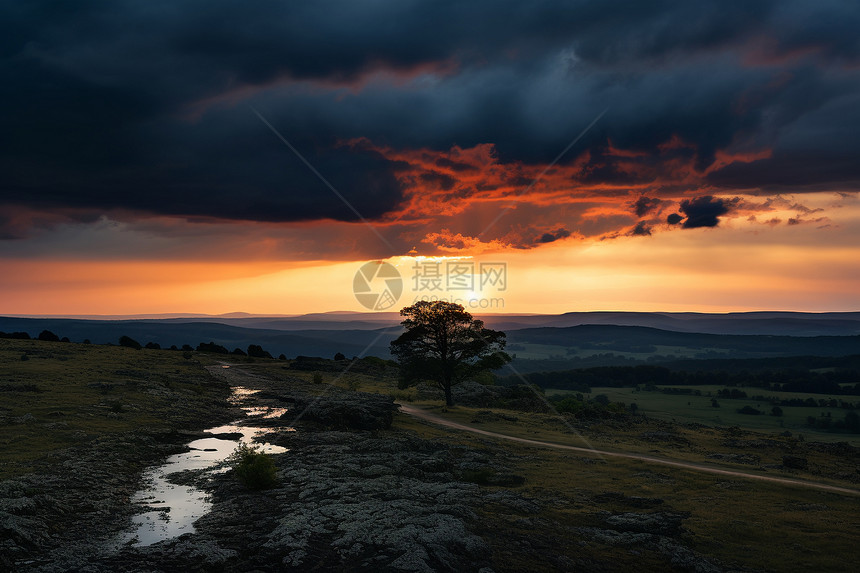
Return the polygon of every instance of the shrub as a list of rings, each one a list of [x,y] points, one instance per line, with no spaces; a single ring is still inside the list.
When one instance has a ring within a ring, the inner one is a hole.
[[[321,373],[317,372],[316,371],[313,375],[313,383],[316,384],[321,384],[323,381],[323,377]]]
[[[495,470],[491,468],[479,468],[481,469],[468,470],[464,470],[461,475],[462,482],[463,481],[480,485],[487,485],[495,474]]]
[[[256,358],[267,358],[271,359],[272,355],[267,351],[266,351],[259,345],[249,345],[247,351],[248,356]]]
[[[133,348],[138,350],[142,348],[141,344],[135,340],[128,336],[124,336],[126,335],[120,337],[119,341],[119,345],[125,347]]]
[[[201,342],[196,349],[199,352],[207,352],[223,354],[229,354],[229,352],[226,348],[211,341],[208,343]]]
[[[255,447],[242,442],[231,455],[231,460],[234,465],[234,469],[239,480],[248,488],[259,490],[273,487],[277,482],[275,465],[271,457]]]
[[[759,415],[763,413],[761,411],[751,406],[747,405],[742,408],[737,410],[738,413],[750,415]]]
[[[30,338],[29,334],[25,332],[14,332],[10,333],[0,332],[0,338],[14,339],[18,339],[29,340]]]
[[[43,330],[38,336],[38,340],[43,341],[48,341],[59,342],[60,338],[52,332],[48,330]]]

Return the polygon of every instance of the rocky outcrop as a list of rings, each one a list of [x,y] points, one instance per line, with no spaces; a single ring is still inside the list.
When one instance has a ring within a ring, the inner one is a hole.
[[[127,499],[140,487],[140,472],[148,465],[184,449],[183,444],[169,441],[170,434],[149,434],[140,432],[98,439],[54,454],[49,460],[52,471],[32,474],[0,482],[0,553],[6,562],[0,560],[0,571],[67,571],[87,564],[126,526],[133,510]]]
[[[289,398],[294,404],[291,412],[284,415],[284,419],[295,419],[298,415],[302,420],[315,422],[328,429],[347,430],[378,430],[390,428],[398,407],[390,396],[358,392],[338,393],[333,396],[301,396]]]
[[[468,523],[476,518],[470,507],[479,497],[479,486],[454,480],[455,454],[440,445],[413,438],[374,437],[371,433],[323,432],[303,435],[299,433],[283,434],[277,443],[291,450],[278,458],[280,486],[265,493],[242,493],[236,496],[235,486],[228,475],[215,488],[215,509],[198,523],[201,534],[219,539],[222,546],[233,547],[239,540],[223,535],[239,515],[249,515],[256,521],[269,524],[255,536],[253,552],[241,552],[240,557],[250,560],[257,567],[263,567],[261,561],[277,564],[279,570],[303,570],[323,564],[338,568],[398,571],[475,571],[488,564],[489,551],[483,540],[469,531]],[[221,499],[232,500],[226,507],[218,507]],[[255,508],[266,508],[266,512],[255,515]]]
[[[482,502],[480,486],[456,480],[457,464],[469,459],[477,463],[479,455],[466,449],[452,448],[412,437],[398,436],[377,437],[371,432],[300,431],[268,436],[271,441],[288,448],[289,452],[274,457],[278,468],[278,486],[264,491],[252,491],[242,487],[231,473],[210,475],[195,482],[212,493],[213,510],[196,522],[196,533],[146,547],[125,547],[89,563],[92,571],[124,570],[255,571],[358,570],[419,572],[440,571],[478,571],[489,566],[490,551],[485,541],[470,530],[477,517],[471,508]]]
[[[473,407],[485,408],[492,407],[534,412],[542,412],[549,411],[550,407],[539,391],[526,385],[504,386],[490,386],[471,381],[466,381],[452,386],[452,396],[455,404]],[[444,400],[444,395],[438,387],[434,385],[424,383],[418,385],[416,394],[419,400]]]

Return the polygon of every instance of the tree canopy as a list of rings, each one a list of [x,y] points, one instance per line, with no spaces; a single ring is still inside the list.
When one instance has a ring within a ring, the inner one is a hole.
[[[504,350],[506,339],[505,333],[485,328],[483,321],[474,319],[461,305],[440,301],[422,301],[402,309],[399,314],[407,318],[401,324],[406,328],[405,332],[390,344],[391,352],[400,366],[400,384],[401,388],[423,381],[435,382],[444,392],[447,406],[453,405],[451,387],[483,371],[496,369],[510,362],[511,358]]]

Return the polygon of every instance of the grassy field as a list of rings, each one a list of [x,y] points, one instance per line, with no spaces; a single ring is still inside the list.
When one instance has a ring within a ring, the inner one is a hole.
[[[0,339],[0,461],[0,478],[28,472],[51,451],[72,446],[100,436],[142,429],[170,429],[187,421],[193,407],[183,409],[183,404],[198,404],[223,399],[228,393],[226,386],[214,382],[198,361],[177,352],[67,343]]]
[[[643,462],[556,451],[448,431],[402,415],[396,419],[395,429],[415,432],[427,438],[488,449],[494,458],[505,458],[527,482],[516,493],[545,504],[538,521],[501,507],[487,506],[481,514],[483,530],[490,531],[499,571],[554,569],[554,562],[534,562],[534,554],[526,556],[518,548],[516,539],[544,540],[548,554],[554,551],[597,563],[611,562],[614,568],[633,567],[637,570],[660,570],[666,567],[665,559],[657,554],[582,539],[578,528],[597,526],[604,511],[622,513],[632,510],[623,501],[606,503],[597,501],[607,493],[661,500],[659,511],[690,512],[682,539],[691,549],[729,564],[738,563],[757,569],[778,571],[847,570],[847,560],[853,555],[860,528],[860,508],[856,497],[667,468]],[[701,460],[703,451],[724,450],[725,433],[714,430],[681,429],[676,444],[662,444],[658,447],[637,437],[643,429],[625,430],[598,424],[584,431],[595,447],[654,452],[676,459]],[[512,435],[582,445],[582,441],[550,417],[506,412],[518,418],[515,423],[501,419],[480,423],[479,428]],[[460,407],[446,409],[426,404],[445,417],[468,424],[477,417],[477,410]],[[753,453],[768,461],[778,458],[777,452],[733,448],[731,453]]]
[[[702,391],[702,396],[680,395],[630,388],[593,387],[589,397],[604,393],[612,402],[637,403],[639,413],[659,419],[681,422],[691,422],[714,426],[734,426],[761,431],[801,433],[809,439],[825,441],[845,441],[860,446],[860,435],[828,432],[812,429],[807,426],[807,417],[811,415],[818,417],[823,413],[829,412],[834,420],[844,418],[845,410],[838,408],[822,408],[782,406],[783,415],[779,417],[771,415],[771,403],[750,399],[733,399],[717,398],[718,408],[712,406],[711,399],[724,386],[688,386],[679,388],[688,388]],[[789,398],[831,398],[832,396],[769,391],[758,388],[738,388],[750,395],[775,396]],[[745,406],[753,406],[766,415],[750,415],[737,412]],[[546,395],[575,395],[574,391],[548,389]],[[840,396],[844,400],[860,403],[860,396]]]
[[[276,379],[298,378],[319,384],[321,393],[329,382],[346,389],[386,393],[460,423],[504,434],[566,444],[629,452],[833,484],[856,489],[857,461],[809,444],[814,436],[804,431],[806,443],[771,430],[764,434],[662,421],[657,416],[581,421],[545,414],[462,407],[445,408],[437,402],[416,401],[415,389],[398,390],[393,372],[384,369],[373,374],[295,371],[282,361],[237,359],[204,354],[0,339],[0,478],[40,468],[52,451],[73,446],[101,436],[144,428],[168,430],[187,421],[182,412],[206,410],[206,404],[223,403],[227,389],[209,376],[204,367],[222,361],[238,363],[245,371]],[[665,570],[670,567],[666,555],[652,548],[613,544],[588,536],[587,529],[605,527],[606,515],[630,512],[689,512],[677,541],[703,555],[763,571],[849,570],[860,534],[860,505],[856,496],[709,474],[641,461],[554,450],[444,429],[399,413],[390,432],[415,434],[453,447],[463,445],[486,452],[486,459],[501,462],[526,481],[512,492],[541,506],[535,514],[490,501],[476,509],[479,518],[470,526],[490,543],[496,571],[551,570],[570,568],[549,556],[568,556],[595,569]],[[680,408],[679,419],[691,397],[638,392],[635,401],[646,411],[645,397],[654,398],[653,408]],[[780,464],[786,451],[805,457],[808,470],[785,470]],[[628,506],[630,497],[651,499],[660,504],[647,510]],[[730,400],[721,400],[720,414],[731,409]],[[634,401],[622,393],[609,396],[629,403]],[[487,493],[506,489],[481,485]],[[740,455],[755,460],[751,463],[738,461]],[[594,393],[610,393],[610,389],[594,389]]]
[[[655,355],[666,356],[674,356],[679,359],[691,359],[701,355],[707,355],[711,358],[728,354],[724,349],[710,348],[692,348],[675,346],[655,345],[653,349],[641,352],[633,352],[616,350],[611,347],[601,348],[579,348],[575,346],[570,346],[543,344],[524,342],[520,342],[509,345],[508,352],[521,359],[578,358],[586,358],[596,354],[611,353],[617,356],[641,360],[645,360]]]

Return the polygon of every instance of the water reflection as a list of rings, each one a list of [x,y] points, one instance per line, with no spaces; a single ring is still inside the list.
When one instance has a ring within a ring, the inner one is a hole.
[[[204,474],[228,472],[227,459],[240,443],[253,444],[265,453],[276,454],[287,452],[286,448],[254,440],[276,430],[296,431],[292,428],[248,426],[241,420],[231,424],[214,427],[204,431],[214,436],[194,440],[188,444],[190,451],[170,456],[164,464],[147,470],[143,476],[149,487],[136,493],[130,501],[141,505],[147,510],[132,517],[133,531],[122,535],[121,544],[131,543],[135,546],[146,546],[195,531],[194,522],[212,508],[206,492],[193,485],[193,480]],[[249,419],[275,419],[287,412],[287,408],[257,407],[242,407]],[[238,405],[258,391],[236,386],[230,398],[231,403]]]

